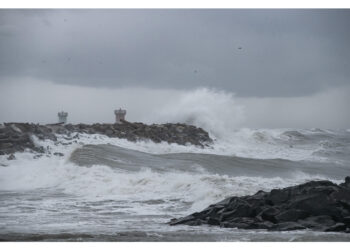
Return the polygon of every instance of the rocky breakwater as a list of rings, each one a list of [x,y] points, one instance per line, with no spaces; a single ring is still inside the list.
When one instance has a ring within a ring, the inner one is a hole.
[[[32,151],[44,153],[44,148],[39,146],[35,145],[32,135],[36,135],[40,139],[46,139],[57,140],[56,136],[52,133],[52,129],[42,125],[31,124],[25,123],[7,123],[3,124],[0,124],[0,155],[11,154],[17,152],[21,152],[27,149]],[[15,157],[12,155],[10,155],[9,159],[13,159]]]
[[[282,189],[274,189],[270,192],[259,191],[255,195],[239,197],[230,197],[216,204],[211,205],[207,208],[200,212],[194,213],[186,217],[171,220],[169,225],[187,224],[185,225],[198,226],[204,224],[230,228],[249,229],[265,229],[273,231],[283,231],[309,229],[310,230],[330,232],[350,232],[350,177],[345,177],[345,183],[338,185],[329,181],[313,181],[303,184]]]
[[[208,146],[212,141],[207,132],[200,128],[190,125],[177,123],[175,124],[170,123],[164,124],[155,124],[149,125],[141,123],[133,123],[124,121],[120,124],[53,124],[44,125],[24,123],[8,123],[0,124],[0,155],[10,154],[27,149],[37,152],[42,152],[46,149],[36,146],[33,139],[33,135],[40,140],[49,139],[57,142],[57,134],[63,135],[70,140],[80,138],[77,133],[100,134],[111,137],[122,138],[132,141],[145,140],[150,140],[157,143],[163,142],[176,143],[182,145],[190,144],[202,147]]]
[[[120,124],[94,124],[90,125],[82,124],[73,125],[69,124],[62,127],[69,132],[81,132],[91,134],[103,134],[112,137],[124,138],[130,141],[149,140],[158,143],[162,142],[175,143],[182,145],[190,144],[203,147],[209,145],[212,141],[207,132],[201,128],[190,125],[178,123],[156,124],[149,125],[137,122],[133,123],[124,121]]]

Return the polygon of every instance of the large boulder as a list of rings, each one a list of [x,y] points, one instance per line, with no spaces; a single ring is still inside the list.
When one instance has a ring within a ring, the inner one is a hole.
[[[334,232],[350,232],[350,178],[346,177],[344,183],[338,185],[329,181],[312,181],[303,184],[282,189],[275,189],[270,192],[266,192],[260,191],[253,195],[240,197],[230,197],[216,204],[213,204],[201,212],[198,212],[183,218],[170,220],[170,225],[184,224],[191,225],[200,225],[204,224],[215,225],[223,227],[232,227],[244,229],[265,229],[277,231],[284,231],[308,229],[319,231]]]

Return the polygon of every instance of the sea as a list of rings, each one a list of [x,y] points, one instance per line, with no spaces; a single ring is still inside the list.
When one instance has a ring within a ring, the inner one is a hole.
[[[36,144],[45,148],[46,153],[41,156],[28,151],[15,154],[16,160],[8,160],[6,156],[0,156],[0,240],[5,241],[163,241],[339,241],[350,241],[350,234],[315,232],[308,230],[302,230],[283,232],[271,232],[264,230],[246,230],[205,225],[197,226],[189,226],[183,225],[171,226],[167,223],[173,218],[178,218],[203,209],[230,196],[238,196],[251,195],[260,190],[266,191],[298,184],[313,180],[328,180],[338,183],[343,182],[345,177],[350,175],[350,130],[302,129],[264,129],[238,128],[221,137],[211,134],[214,140],[213,144],[206,148],[190,145],[182,145],[144,141],[132,142],[122,139],[96,134],[91,135],[78,133],[71,136],[59,135],[56,142],[49,140],[41,141],[33,137]]]

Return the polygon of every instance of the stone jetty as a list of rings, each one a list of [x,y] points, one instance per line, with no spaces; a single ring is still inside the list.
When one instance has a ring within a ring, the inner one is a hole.
[[[251,229],[264,229],[272,231],[278,231],[301,230],[305,229],[328,232],[350,232],[350,176],[348,176],[342,184],[338,185],[329,181],[311,181],[303,184],[282,189],[274,189],[269,192],[260,191],[253,195],[238,197],[230,197],[218,203],[211,205],[204,210],[179,219],[172,219],[169,223],[173,225],[183,224],[193,226],[199,226],[204,224],[228,228]]]
[[[162,142],[175,143],[182,145],[194,145],[202,147],[210,145],[212,141],[207,132],[200,128],[190,125],[178,123],[156,124],[149,125],[137,122],[133,123],[129,122],[123,120],[120,124],[102,124],[98,123],[94,124],[54,124],[42,125],[30,123],[8,123],[0,124],[0,155],[9,154],[23,151],[27,149],[41,153],[44,149],[35,145],[33,138],[34,136],[41,140],[47,139],[57,141],[57,134],[62,134],[71,138],[73,134],[79,133],[108,135],[108,137],[123,138],[134,142],[142,140],[149,140],[158,143]]]

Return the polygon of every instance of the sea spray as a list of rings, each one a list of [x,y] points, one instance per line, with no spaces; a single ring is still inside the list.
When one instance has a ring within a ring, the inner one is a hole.
[[[181,94],[177,100],[165,104],[158,110],[156,112],[155,120],[158,122],[182,122],[194,125],[204,129],[216,137],[223,138],[235,129],[239,127],[244,120],[244,107],[237,104],[234,99],[234,94],[230,92],[221,91],[205,88],[201,88]]]

